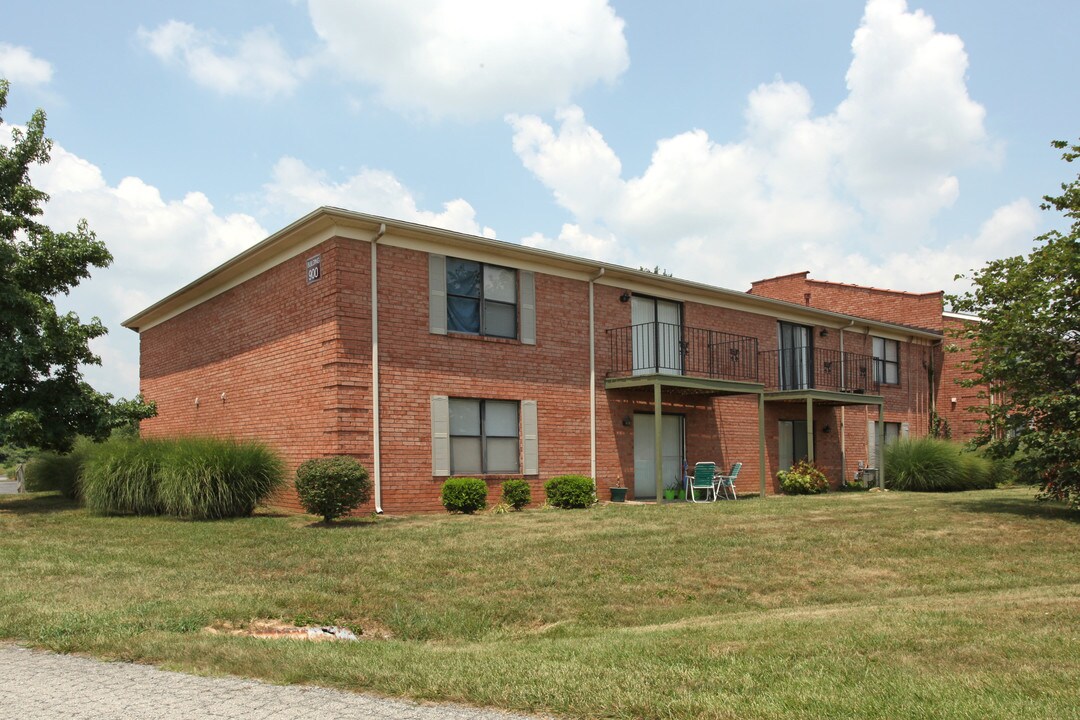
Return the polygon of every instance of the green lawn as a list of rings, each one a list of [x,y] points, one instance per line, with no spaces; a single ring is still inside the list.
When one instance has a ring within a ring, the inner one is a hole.
[[[220,673],[581,717],[742,718],[1080,718],[1080,513],[1032,500],[1032,488],[938,495],[863,493],[690,505],[598,507],[587,511],[556,511],[349,521],[327,529],[309,516],[264,514],[251,519],[199,523],[160,518],[94,517],[51,495],[0,498],[0,636],[41,647],[149,663],[196,673]],[[238,624],[261,618],[331,621],[362,628],[372,641],[350,644],[311,644],[207,634],[202,628],[218,622]]]

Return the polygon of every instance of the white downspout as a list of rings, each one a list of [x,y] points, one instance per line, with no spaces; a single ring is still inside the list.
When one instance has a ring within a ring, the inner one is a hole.
[[[589,293],[589,346],[590,368],[590,475],[593,479],[595,489],[596,481],[596,433],[597,429],[596,418],[596,379],[595,356],[595,328],[594,305],[594,282],[605,274],[605,268],[600,268],[595,276],[590,278],[588,287]]]
[[[846,481],[846,406],[841,405],[840,419],[841,427],[840,431],[841,445],[841,481]],[[842,383],[846,384],[846,365],[844,351],[844,327],[839,328],[839,347],[841,355],[840,360],[841,379]],[[851,320],[847,328],[854,326],[855,320]]]
[[[378,230],[371,240],[371,279],[372,363],[373,443],[373,477],[375,510],[376,514],[383,514],[381,491],[380,415],[379,380],[378,314],[377,253],[377,243],[386,233],[386,223],[381,223]]]

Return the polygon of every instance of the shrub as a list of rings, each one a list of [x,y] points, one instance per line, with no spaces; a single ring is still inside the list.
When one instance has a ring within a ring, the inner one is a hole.
[[[43,452],[31,459],[25,466],[25,491],[30,492],[58,491],[71,500],[81,500],[81,487],[79,476],[90,445],[89,441],[80,440],[70,454],[62,455],[50,452]]]
[[[448,512],[458,512],[469,514],[485,508],[487,504],[487,486],[483,479],[468,477],[453,477],[447,479],[442,486],[441,495],[441,502]]]
[[[282,463],[276,455],[261,443],[198,438],[136,440],[117,438],[92,447],[83,468],[81,478],[86,505],[91,511],[103,514],[167,514],[194,519],[213,519],[250,515],[258,502],[266,498],[282,481]]]
[[[179,438],[165,443],[158,467],[157,490],[162,512],[169,515],[199,520],[250,516],[259,502],[269,496],[283,481],[283,464],[276,454],[260,442],[207,438]]]
[[[161,509],[157,489],[158,469],[164,449],[163,442],[155,440],[142,442],[129,440],[111,440],[92,447],[88,454],[80,476],[84,501],[88,509],[99,514],[129,514],[146,515],[161,514]]]
[[[900,441],[887,446],[885,455],[886,485],[891,489],[930,492],[950,492],[994,487],[1009,476],[1010,469],[1007,463],[991,460],[979,454],[965,450],[961,444],[930,438],[921,438],[916,440]]]
[[[519,511],[531,502],[531,491],[528,482],[522,479],[511,479],[502,483],[502,501],[514,509]]]
[[[313,459],[301,464],[297,469],[295,485],[300,502],[309,513],[322,516],[327,523],[351,511],[369,499],[371,487],[367,470],[353,458],[345,456]]]
[[[591,478],[579,475],[564,475],[549,479],[544,485],[548,503],[555,507],[566,509],[588,507],[596,502],[596,497],[594,484]]]
[[[807,461],[800,461],[789,469],[778,473],[778,478],[782,491],[786,494],[814,494],[826,492],[828,488],[828,481],[824,473],[813,464]]]

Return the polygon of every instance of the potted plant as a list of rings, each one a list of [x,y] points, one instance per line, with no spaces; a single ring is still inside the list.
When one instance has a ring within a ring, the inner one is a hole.
[[[620,475],[617,479],[615,484],[609,488],[611,495],[611,502],[618,502],[620,503],[625,502],[626,498],[627,489],[624,485],[622,477]]]

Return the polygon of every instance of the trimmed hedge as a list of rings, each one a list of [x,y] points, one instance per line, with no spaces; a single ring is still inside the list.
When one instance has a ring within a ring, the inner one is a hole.
[[[86,506],[92,511],[101,514],[171,515],[193,519],[216,519],[250,515],[258,503],[270,495],[282,482],[283,464],[277,455],[260,442],[203,438],[141,440],[113,439],[89,449],[81,477]]]
[[[510,479],[502,483],[502,501],[513,508],[515,510],[520,511],[531,502],[531,490],[528,482],[522,479]]]
[[[828,481],[824,473],[812,463],[804,460],[797,463],[788,470],[778,472],[778,479],[783,492],[790,495],[801,494],[817,494],[826,492],[829,486]]]
[[[552,506],[565,509],[582,508],[588,507],[597,502],[594,484],[592,478],[579,475],[564,475],[549,479],[544,486],[548,503]]]
[[[327,523],[351,511],[369,499],[371,487],[367,470],[352,457],[338,456],[327,458],[319,458],[306,461],[299,466],[296,473],[295,486],[300,502],[309,513],[322,516]]]
[[[468,515],[487,507],[487,485],[483,479],[470,477],[453,477],[447,479],[442,486],[441,493],[441,502],[448,512],[460,512]]]
[[[961,444],[930,438],[894,442],[885,449],[886,485],[889,489],[928,492],[947,492],[991,488],[1010,475],[1010,467],[1006,461],[994,461],[967,450]]]

